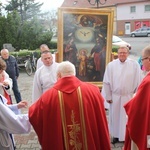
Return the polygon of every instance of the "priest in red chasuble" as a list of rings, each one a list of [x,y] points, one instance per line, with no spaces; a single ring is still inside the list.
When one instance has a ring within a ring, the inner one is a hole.
[[[59,64],[57,68],[57,77],[58,81],[54,86],[45,92],[29,109],[29,119],[34,129],[38,136],[39,141],[43,150],[88,150],[110,150],[110,140],[107,123],[105,111],[104,106],[104,101],[101,95],[98,87],[89,83],[83,82],[79,80],[79,79],[75,77],[75,66],[71,63],[66,61]]]
[[[126,134],[124,150],[146,150],[150,149],[150,45],[148,46],[142,50],[142,62],[147,72],[147,74],[140,85],[135,96],[124,106],[126,111],[127,117],[128,115],[128,120],[126,128]]]

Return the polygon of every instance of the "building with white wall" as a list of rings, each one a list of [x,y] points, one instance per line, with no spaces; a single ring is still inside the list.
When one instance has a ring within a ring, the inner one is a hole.
[[[97,6],[95,5],[90,5],[88,1],[89,0],[64,0],[64,1],[61,7],[71,7],[82,8],[84,5],[84,8],[89,8],[103,9],[101,8],[113,9],[114,11],[114,31],[113,29],[114,34],[119,35],[128,35],[134,30],[143,26],[150,26],[150,0],[107,0],[105,4],[103,5],[99,5],[99,7],[97,8]]]
[[[134,30],[144,26],[150,27],[150,1],[143,1],[139,2],[136,2],[124,4],[118,4],[116,8],[116,14],[117,14],[116,18],[117,22],[116,26],[118,34],[128,35]]]

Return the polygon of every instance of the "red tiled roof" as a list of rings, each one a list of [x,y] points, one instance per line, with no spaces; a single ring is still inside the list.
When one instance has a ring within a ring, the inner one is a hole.
[[[107,6],[112,5],[123,4],[132,3],[143,2],[150,1],[148,0],[107,0],[106,5],[109,5]]]
[[[73,7],[82,8],[80,7],[84,8],[97,7],[96,5],[90,5],[88,1],[89,0],[64,0],[64,1],[61,7]],[[103,5],[100,4],[99,7],[103,7],[114,6],[120,4],[136,3],[141,2],[146,2],[150,1],[150,0],[107,0],[105,4]],[[96,0],[91,0],[91,2],[92,2]],[[105,0],[101,0],[102,2]]]

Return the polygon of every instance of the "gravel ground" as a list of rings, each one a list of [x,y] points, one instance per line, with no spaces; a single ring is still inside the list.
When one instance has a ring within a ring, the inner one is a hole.
[[[33,129],[32,129],[30,133],[28,134],[17,135],[13,136],[15,137],[16,146],[16,150],[39,150],[40,148],[37,137]],[[20,75],[18,79],[18,84],[21,95],[23,100],[29,101],[28,102],[29,106],[31,105],[32,89],[33,79],[34,75],[30,76],[27,75],[24,71],[25,70],[21,70],[20,73]],[[22,113],[28,113],[28,108],[26,109],[22,109]],[[16,103],[15,99],[13,95],[12,93],[13,103]]]

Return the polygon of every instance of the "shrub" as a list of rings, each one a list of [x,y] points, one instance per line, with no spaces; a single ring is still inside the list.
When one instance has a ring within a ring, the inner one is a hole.
[[[31,51],[25,50],[21,50],[19,51],[11,52],[9,53],[15,57],[23,57],[31,54]]]
[[[50,46],[50,49],[57,49],[57,42],[53,41],[51,41],[50,44],[49,48]]]
[[[22,50],[13,52],[10,52],[10,55],[13,55],[15,57],[25,57],[29,55],[32,55],[34,52],[35,57],[39,58],[41,54],[39,49],[35,50],[27,50],[26,49]],[[52,53],[56,52],[56,49],[52,49],[50,50],[51,52]]]
[[[113,44],[112,48],[112,52],[113,52],[117,53],[118,51],[119,46],[114,46]]]

